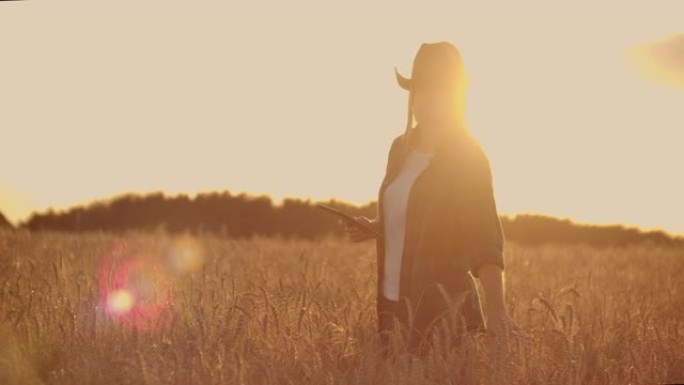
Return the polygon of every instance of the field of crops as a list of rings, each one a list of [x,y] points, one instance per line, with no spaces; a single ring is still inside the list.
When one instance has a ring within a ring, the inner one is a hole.
[[[510,314],[529,335],[499,346],[491,339],[466,335],[459,347],[437,342],[426,359],[420,360],[408,353],[397,334],[388,360],[378,355],[375,306],[375,241],[356,243],[332,237],[319,242],[256,237],[242,240],[168,235],[164,233],[131,233],[126,235],[10,232],[0,232],[0,384],[457,384],[615,384],[684,383],[684,250],[649,244],[600,250],[586,245],[525,247],[509,241],[506,246],[506,299]]]

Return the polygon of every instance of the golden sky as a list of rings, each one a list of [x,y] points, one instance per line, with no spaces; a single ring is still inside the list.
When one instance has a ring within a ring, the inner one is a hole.
[[[16,223],[35,210],[60,209],[129,191],[197,192],[223,189],[270,195],[277,201],[287,196],[320,199],[337,198],[359,203],[375,199],[385,168],[389,144],[405,127],[407,93],[395,83],[394,67],[409,76],[413,58],[421,42],[450,41],[461,49],[471,80],[467,120],[491,159],[498,210],[503,214],[526,212],[544,213],[592,223],[621,223],[684,233],[684,186],[679,169],[684,162],[684,41],[684,2],[566,2],[561,5],[540,1],[486,3],[475,1],[352,1],[338,2],[304,1],[241,2],[34,0],[0,3],[0,39],[2,50],[0,77],[0,210]]]

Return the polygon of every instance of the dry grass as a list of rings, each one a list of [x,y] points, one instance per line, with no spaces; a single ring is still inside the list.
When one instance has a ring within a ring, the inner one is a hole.
[[[421,362],[405,352],[401,339],[395,338],[391,358],[385,362],[378,357],[375,306],[375,251],[373,241],[358,244],[332,238],[322,242],[290,241],[276,239],[222,240],[207,235],[197,239],[204,256],[198,269],[171,276],[162,313],[146,328],[138,329],[109,316],[101,298],[103,256],[117,238],[109,234],[0,233],[0,383],[97,384],[500,384],[506,380],[515,384],[633,384],[684,382],[684,250],[647,245],[600,250],[585,245],[565,246],[522,247],[510,241],[507,246],[507,304],[514,319],[531,335],[528,339],[515,339],[507,346],[492,350],[491,342],[467,334],[459,347],[437,342],[429,357]],[[147,253],[139,255],[157,264],[154,251],[163,250],[173,238],[160,234],[136,234]]]

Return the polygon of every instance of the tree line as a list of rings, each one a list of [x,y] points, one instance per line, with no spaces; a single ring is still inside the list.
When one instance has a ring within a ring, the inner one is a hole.
[[[49,209],[42,213],[35,212],[25,221],[19,223],[18,227],[33,231],[48,230],[77,232],[92,231],[160,230],[170,233],[188,232],[194,234],[211,233],[225,237],[242,238],[258,235],[291,238],[318,239],[331,235],[344,236],[343,228],[337,222],[336,218],[316,207],[316,203],[323,203],[339,209],[351,215],[363,215],[373,219],[377,212],[377,200],[360,206],[333,199],[317,202],[307,199],[287,198],[276,206],[269,196],[253,196],[243,192],[237,195],[224,191],[201,193],[192,198],[185,194],[167,196],[161,192],[143,194],[131,193],[123,194],[107,200],[101,200],[59,211]],[[512,218],[502,214],[501,220],[506,240],[510,240],[525,244],[560,243],[585,243],[598,246],[621,245],[645,241],[672,244],[684,244],[684,239],[672,236],[660,230],[650,231],[619,225],[589,225],[575,223],[569,220],[538,214],[518,214]],[[0,227],[12,226],[0,212]]]
[[[0,211],[0,229],[5,228],[9,228],[14,227]]]

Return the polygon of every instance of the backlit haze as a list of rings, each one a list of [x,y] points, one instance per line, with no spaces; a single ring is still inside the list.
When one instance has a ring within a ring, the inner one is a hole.
[[[353,1],[330,3],[311,1],[263,2],[61,1],[0,2],[0,38],[3,59],[0,68],[0,210],[14,223],[27,219],[33,210],[60,209],[127,192],[193,193],[216,190],[271,195],[275,203],[287,196],[321,200],[333,198],[362,204],[375,199],[383,175],[391,140],[405,129],[407,93],[396,85],[393,67],[409,77],[413,58],[421,42],[450,41],[460,48],[471,80],[466,118],[491,160],[498,209],[501,214],[542,213],[589,223],[617,223],[684,233],[684,187],[680,169],[684,160],[684,2],[519,2],[423,2]]]

